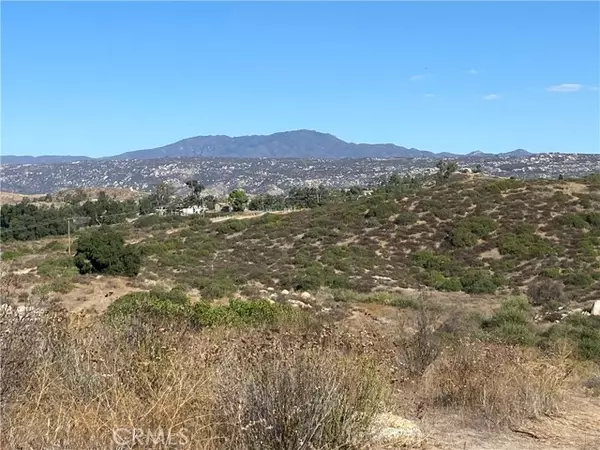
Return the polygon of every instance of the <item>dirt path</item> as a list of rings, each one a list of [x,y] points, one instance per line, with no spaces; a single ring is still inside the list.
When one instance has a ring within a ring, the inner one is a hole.
[[[263,211],[251,212],[247,211],[236,215],[216,217],[209,220],[213,223],[221,222],[234,219],[238,219],[238,220],[255,218],[259,217],[268,213],[273,214],[284,215],[296,212],[302,211],[304,209],[294,209],[296,210],[275,211],[271,211],[267,212]]]
[[[514,429],[502,431],[473,428],[467,418],[449,414],[438,413],[432,417],[426,417],[422,426],[427,439],[426,449],[446,450],[600,450],[600,398],[587,397],[582,394],[569,391],[563,404],[561,412],[552,416],[530,421]]]

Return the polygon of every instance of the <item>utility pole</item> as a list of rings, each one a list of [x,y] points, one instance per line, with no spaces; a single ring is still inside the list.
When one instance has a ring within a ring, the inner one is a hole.
[[[68,227],[68,255],[71,256],[71,230],[70,223],[71,219],[69,218],[67,219]]]

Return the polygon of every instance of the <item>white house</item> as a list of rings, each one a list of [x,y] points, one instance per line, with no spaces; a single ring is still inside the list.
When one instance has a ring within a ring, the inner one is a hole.
[[[207,209],[207,208],[202,206],[194,205],[193,206],[182,208],[179,211],[180,215],[186,216],[191,215],[200,214],[208,210]]]

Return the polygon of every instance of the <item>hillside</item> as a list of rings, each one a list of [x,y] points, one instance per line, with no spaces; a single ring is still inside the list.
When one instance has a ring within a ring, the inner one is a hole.
[[[375,289],[389,290],[426,285],[441,290],[461,290],[472,293],[523,290],[536,278],[561,280],[574,302],[597,298],[600,293],[600,192],[597,187],[580,182],[524,181],[473,177],[432,188],[425,188],[413,194],[391,194],[362,199],[356,202],[333,204],[310,210],[284,215],[267,215],[257,219],[237,220],[205,225],[200,221],[172,225],[173,229],[164,232],[160,223],[141,234],[134,229],[131,237],[139,240],[149,257],[146,272],[166,277],[200,291],[212,289],[207,277],[216,277],[226,291],[258,284],[279,289],[314,290],[320,287],[347,288],[364,292]]]
[[[145,216],[90,233],[90,228],[73,231],[76,239],[97,235],[93,248],[111,261],[119,241],[129,256],[142,252],[141,270],[128,275],[78,273],[76,258],[66,256],[67,237],[21,242],[3,241],[0,320],[2,353],[2,415],[10,431],[0,437],[3,448],[21,448],[23,441],[40,448],[67,440],[78,449],[93,441],[110,448],[115,429],[131,422],[155,436],[155,424],[171,424],[191,442],[190,448],[208,450],[255,450],[284,436],[291,444],[273,448],[295,450],[300,432],[316,448],[341,448],[352,435],[350,450],[404,448],[428,450],[458,448],[476,449],[576,450],[597,448],[600,381],[600,318],[586,312],[600,293],[600,175],[562,181],[503,179],[457,173],[441,184],[390,180],[370,196],[327,203],[309,210],[273,213],[252,212],[214,217]],[[314,435],[315,422],[324,423],[324,432]],[[250,429],[259,420],[268,425]]]
[[[461,291],[471,294],[525,292],[529,285],[538,280],[562,282],[568,299],[581,303],[598,298],[600,291],[600,190],[594,178],[565,181],[533,180],[525,181],[474,176],[463,176],[440,186],[424,187],[415,192],[404,190],[379,193],[353,201],[343,201],[287,214],[265,214],[255,218],[219,218],[215,223],[201,217],[142,217],[133,224],[119,224],[129,241],[138,244],[146,256],[141,278],[158,280],[171,286],[179,286],[208,298],[226,296],[240,291],[253,296],[261,289],[313,291],[323,288],[364,292],[425,287],[441,291]],[[7,242],[5,249],[10,251],[13,244]]]

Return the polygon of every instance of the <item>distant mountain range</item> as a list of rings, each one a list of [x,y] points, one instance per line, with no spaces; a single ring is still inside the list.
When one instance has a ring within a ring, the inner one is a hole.
[[[264,135],[232,137],[222,135],[193,137],[160,147],[128,152],[113,156],[97,159],[104,160],[115,160],[173,158],[223,157],[230,158],[300,158],[304,159],[317,158],[421,158],[446,157],[451,158],[508,156],[525,157],[532,154],[524,150],[520,149],[507,153],[495,155],[476,152],[466,155],[458,155],[450,153],[437,153],[389,144],[360,144],[346,142],[330,134],[309,130],[297,130]],[[1,164],[6,165],[29,164],[60,164],[94,159],[86,156],[24,156],[6,155],[1,157]]]

